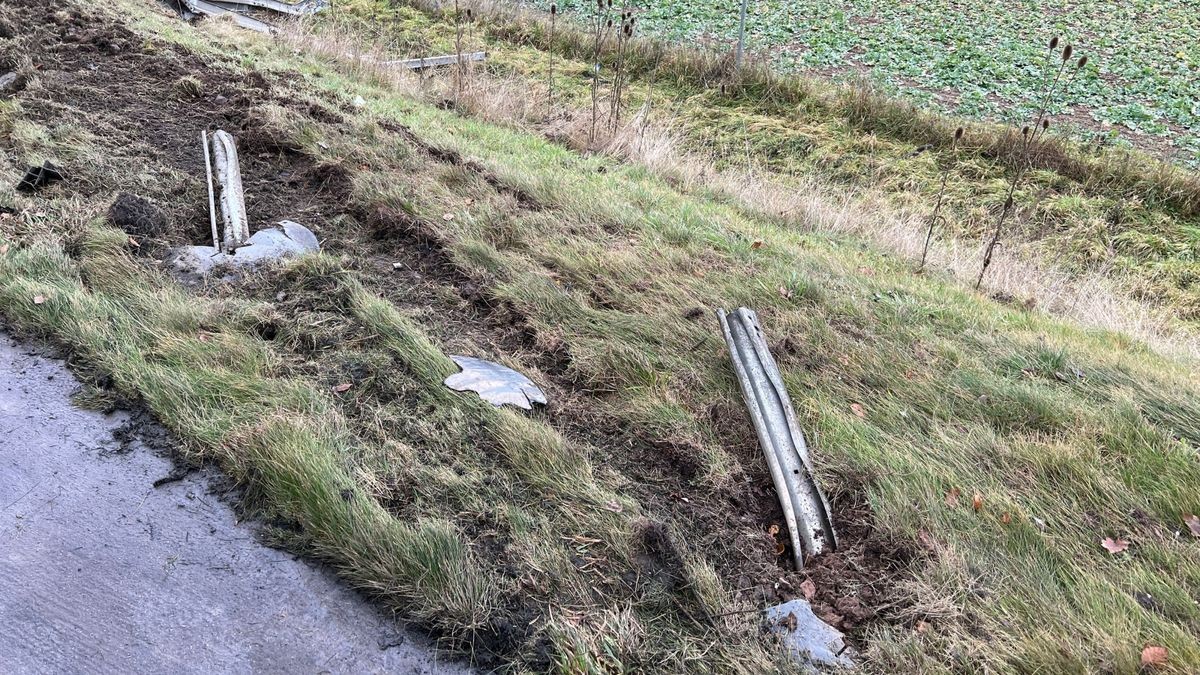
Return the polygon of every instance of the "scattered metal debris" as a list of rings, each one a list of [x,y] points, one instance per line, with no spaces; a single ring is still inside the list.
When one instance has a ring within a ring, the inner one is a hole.
[[[205,0],[178,0],[182,18],[189,21],[198,16],[218,17],[227,15],[231,15],[236,23],[243,28],[267,34],[271,34],[276,31],[275,27],[267,23],[239,13]]]
[[[224,131],[218,130],[211,137],[212,164],[215,168],[223,228],[220,249],[228,254],[247,241],[250,235],[247,219],[240,169],[235,141],[231,135]],[[207,154],[210,146],[206,144],[206,167],[209,161]]]
[[[46,160],[40,167],[30,167],[16,186],[17,191],[25,193],[32,193],[52,183],[63,180],[65,177],[60,167]]]
[[[804,437],[799,427],[779,369],[767,346],[756,314],[750,309],[740,308],[727,315],[723,309],[717,312],[741,390],[768,463],[790,533],[793,555],[798,569],[803,567],[805,558],[836,548],[836,537],[827,502],[816,482]]]
[[[211,4],[236,12],[246,12],[258,8],[295,16],[306,16],[315,14],[327,8],[330,4],[329,0],[302,0],[295,2],[287,2],[280,0],[210,0]]]
[[[0,96],[8,96],[18,92],[25,86],[25,81],[23,77],[14,72],[0,74]]]
[[[791,657],[797,663],[811,668],[822,667],[853,668],[855,664],[850,657],[852,653],[844,641],[842,633],[823,621],[813,613],[807,601],[796,599],[764,610],[769,630],[778,636]]]
[[[186,277],[207,275],[216,269],[224,267],[239,268],[253,267],[265,262],[298,255],[319,250],[319,243],[314,233],[303,225],[285,220],[272,227],[258,231],[241,246],[230,252],[224,252],[216,247],[206,246],[186,246],[175,249],[167,260],[168,266],[178,274]]]
[[[300,224],[286,220],[250,235],[235,139],[225,131],[218,130],[209,138],[206,132],[201,133],[209,190],[209,205],[212,246],[185,246],[174,249],[166,260],[168,267],[184,280],[206,275],[219,268],[246,268],[268,261],[319,250],[319,242],[312,231]],[[218,234],[216,213],[219,205],[223,230]]]
[[[496,363],[470,357],[453,355],[449,357],[462,368],[462,372],[448,377],[444,382],[446,386],[457,391],[475,391],[485,400],[497,407],[508,404],[531,411],[533,403],[545,405],[547,401],[544,392],[525,376],[511,369]]]
[[[476,52],[459,55],[449,55],[400,60],[379,61],[379,65],[392,66],[415,70],[451,65],[457,62],[480,62],[485,60],[487,52]]]

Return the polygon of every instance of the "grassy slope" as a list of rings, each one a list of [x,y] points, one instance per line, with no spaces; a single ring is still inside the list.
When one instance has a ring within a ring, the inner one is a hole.
[[[343,126],[295,115],[277,117],[277,132],[317,161],[343,166],[352,176],[349,206],[408,214],[491,299],[509,301],[535,331],[534,350],[569,354],[565,375],[578,409],[616,418],[647,437],[695,448],[701,466],[683,496],[700,501],[760,473],[744,419],[712,414],[739,403],[711,318],[687,319],[688,309],[748,304],[757,308],[777,346],[826,486],[840,504],[866,500],[877,535],[917,555],[894,592],[903,612],[870,628],[868,658],[876,669],[1134,670],[1143,644],[1165,644],[1178,673],[1200,665],[1197,543],[1176,535],[1183,512],[1196,512],[1200,407],[1192,365],[1166,360],[1117,335],[1086,332],[985,301],[850,241],[748,217],[732,205],[681,194],[644,170],[574,153],[528,135],[481,123],[402,98],[374,83],[244,34],[203,34],[146,14],[139,29],[209,54],[236,39],[228,65],[304,74],[287,86],[300,96],[337,101],[361,94],[369,105]],[[301,544],[418,619],[471,644],[513,598],[536,597],[536,634],[506,655],[536,663],[543,648],[561,668],[767,669],[750,621],[703,618],[754,603],[714,571],[726,562],[681,539],[678,582],[645,581],[630,589],[606,583],[636,565],[644,517],[702,541],[678,502],[660,503],[619,448],[599,447],[546,419],[499,414],[439,386],[452,367],[423,333],[438,333],[438,313],[398,312],[351,255],[305,261],[268,281],[313,303],[302,312],[270,293],[253,302],[191,297],[129,259],[123,236],[91,220],[106,195],[90,203],[60,199],[3,222],[0,307],[7,318],[65,341],[127,393],[140,396],[199,453],[218,458],[276,513],[302,526]],[[424,143],[455,150],[484,166],[504,189],[433,161],[405,135],[385,132],[398,121]],[[313,337],[316,314],[341,317],[343,346],[330,354],[298,354],[298,345]],[[352,402],[329,395],[323,370],[347,368],[358,374]],[[1131,538],[1131,551],[1112,557],[1098,547],[1104,535]],[[280,338],[265,343],[255,328],[266,319],[282,325]],[[540,205],[531,209],[511,197],[514,187]],[[516,355],[518,364],[535,370],[536,357]],[[976,491],[984,497],[978,514],[967,503]],[[1152,594],[1154,610],[1138,604],[1138,593]],[[957,506],[945,500],[953,487],[964,493]],[[68,258],[63,239],[83,238]],[[804,576],[779,570],[793,584]]]
[[[684,59],[672,61],[647,46],[635,51],[629,108],[636,109],[649,93],[661,115],[678,123],[689,150],[714,159],[717,168],[750,168],[784,184],[807,181],[813,177],[855,190],[884,191],[897,206],[927,210],[938,188],[940,166],[949,165],[947,234],[972,242],[989,230],[1006,193],[1009,170],[1005,156],[1012,149],[995,127],[969,125],[966,149],[954,158],[938,147],[947,144],[954,126],[858,90],[831,90],[813,82],[771,81],[738,85],[718,61],[693,64]],[[1011,243],[1074,274],[1107,269],[1134,295],[1166,308],[1174,315],[1190,322],[1200,317],[1200,209],[1200,177],[1158,165],[1143,156],[1085,151],[1069,147],[1054,151],[1016,194],[1025,211],[1010,233]],[[553,41],[536,21],[506,14],[485,15],[471,34],[489,50],[489,69],[544,86],[551,44],[557,53],[557,102],[564,107],[588,108],[591,90],[587,80],[589,43],[571,36],[563,24]],[[384,10],[376,0],[357,0],[339,9],[344,20],[372,16],[369,33],[395,53],[420,54],[453,51],[453,28],[435,11],[425,14],[406,5],[425,6],[420,0]]]

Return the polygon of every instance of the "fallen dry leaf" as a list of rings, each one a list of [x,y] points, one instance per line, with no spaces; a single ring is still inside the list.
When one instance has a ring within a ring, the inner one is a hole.
[[[605,504],[604,508],[614,513],[620,513],[624,510],[621,504],[615,501],[609,501]]]
[[[1151,646],[1147,645],[1142,651],[1141,656],[1141,666],[1144,668],[1154,668],[1167,664],[1169,653],[1166,648],[1159,646]]]
[[[1127,540],[1121,539],[1114,539],[1107,537],[1100,542],[1103,548],[1112,554],[1120,553],[1128,549],[1129,543]]]
[[[140,244],[134,237],[130,236],[129,238],[128,236],[128,242],[132,247],[136,248],[140,248]]]
[[[864,407],[858,403],[853,403],[850,407],[853,413],[860,418],[865,418],[866,415]]]
[[[332,387],[332,391],[338,393],[342,393],[348,390],[352,387],[352,383],[342,383]]]
[[[792,632],[796,630],[798,624],[798,620],[794,613],[790,612],[787,616],[779,620],[778,625],[787,631]]]
[[[958,487],[954,487],[946,494],[945,501],[946,505],[952,507],[957,507],[959,502],[959,497],[961,493]]]
[[[793,294],[791,290],[785,287],[781,286],[778,289],[780,295],[785,299],[791,299]]]
[[[773,538],[779,533],[780,529],[779,525],[774,523],[769,526],[767,531]]]
[[[845,355],[840,355],[837,359],[840,364],[844,366],[849,366],[850,362],[849,358]]]
[[[1183,518],[1184,523],[1185,523],[1194,537],[1200,537],[1200,517],[1192,514],[1185,514]]]
[[[811,580],[806,580],[800,584],[799,589],[805,600],[810,600],[815,596],[816,590],[815,583]]]
[[[929,628],[929,624],[923,620],[919,620],[916,625],[915,629],[918,634],[923,634],[928,632]]]
[[[4,255],[8,252],[10,248],[10,244],[2,244],[4,245],[0,245],[0,255]]]
[[[751,249],[754,250],[760,249],[763,245],[763,241],[756,239],[751,245]]]
[[[786,550],[786,545],[781,542],[777,542],[775,547],[777,555],[783,555]]]
[[[982,494],[976,492],[973,497],[972,504],[973,509],[977,512],[981,511],[983,504],[983,498]]]
[[[35,305],[40,305],[44,303],[46,299],[43,295],[38,295],[34,296],[32,300]]]
[[[1002,514],[1001,521],[1004,524],[1011,524],[1012,520],[1010,513],[1006,512]]]
[[[443,220],[448,222],[453,220],[455,216],[451,213],[446,213],[442,216]]]

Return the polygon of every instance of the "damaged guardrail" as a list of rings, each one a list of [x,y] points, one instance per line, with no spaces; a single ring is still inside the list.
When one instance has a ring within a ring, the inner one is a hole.
[[[792,549],[797,568],[803,568],[805,558],[836,549],[836,536],[827,501],[816,482],[806,444],[777,365],[769,350],[756,314],[748,308],[740,308],[729,314],[722,309],[717,312],[739,384],[775,484],[791,539]]]
[[[215,167],[219,205],[224,227],[220,244],[220,248],[226,253],[230,253],[246,242],[250,235],[248,226],[240,168],[235,141],[231,135],[222,130],[218,130],[211,136],[211,144],[205,144],[206,166],[210,163],[208,154],[211,150],[212,155],[211,163]]]

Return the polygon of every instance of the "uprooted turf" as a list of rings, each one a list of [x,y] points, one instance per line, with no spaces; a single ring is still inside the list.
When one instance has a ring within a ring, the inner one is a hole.
[[[982,298],[846,238],[792,230],[727,204],[680,193],[645,169],[571,151],[541,139],[432,108],[304,53],[228,29],[194,30],[134,2],[136,33],[123,34],[102,8],[47,10],[29,1],[0,9],[22,25],[45,26],[24,39],[77,46],[42,52],[36,79],[7,114],[6,167],[37,154],[69,161],[75,177],[37,196],[0,195],[17,213],[0,219],[0,313],[18,327],[53,337],[74,350],[77,362],[155,412],[196,456],[214,459],[249,487],[250,501],[276,525],[281,542],[331,562],[346,578],[483,663],[569,671],[767,671],[781,667],[752,610],[802,593],[811,579],[818,613],[849,631],[870,670],[1133,671],[1146,644],[1169,648],[1168,671],[1188,672],[1200,664],[1200,548],[1181,518],[1200,509],[1200,399],[1191,363],[1165,358],[1118,334],[1088,332]],[[768,532],[780,515],[710,311],[741,304],[758,309],[810,439],[845,546],[797,572]],[[153,267],[157,246],[202,239],[207,224],[195,136],[207,123],[227,127],[242,139],[250,206],[257,222],[295,215],[321,235],[326,253],[229,284],[182,290]],[[545,386],[553,403],[532,417],[493,409],[440,383],[454,369],[447,352],[504,360]],[[119,190],[148,196],[170,216],[169,242],[134,242],[102,219]],[[192,59],[207,94],[180,84],[179,59]],[[134,96],[88,98],[97,81],[87,64],[102,68],[108,88]],[[102,43],[63,39],[86,23]],[[1106,536],[1131,542],[1115,556],[1099,545]]]

